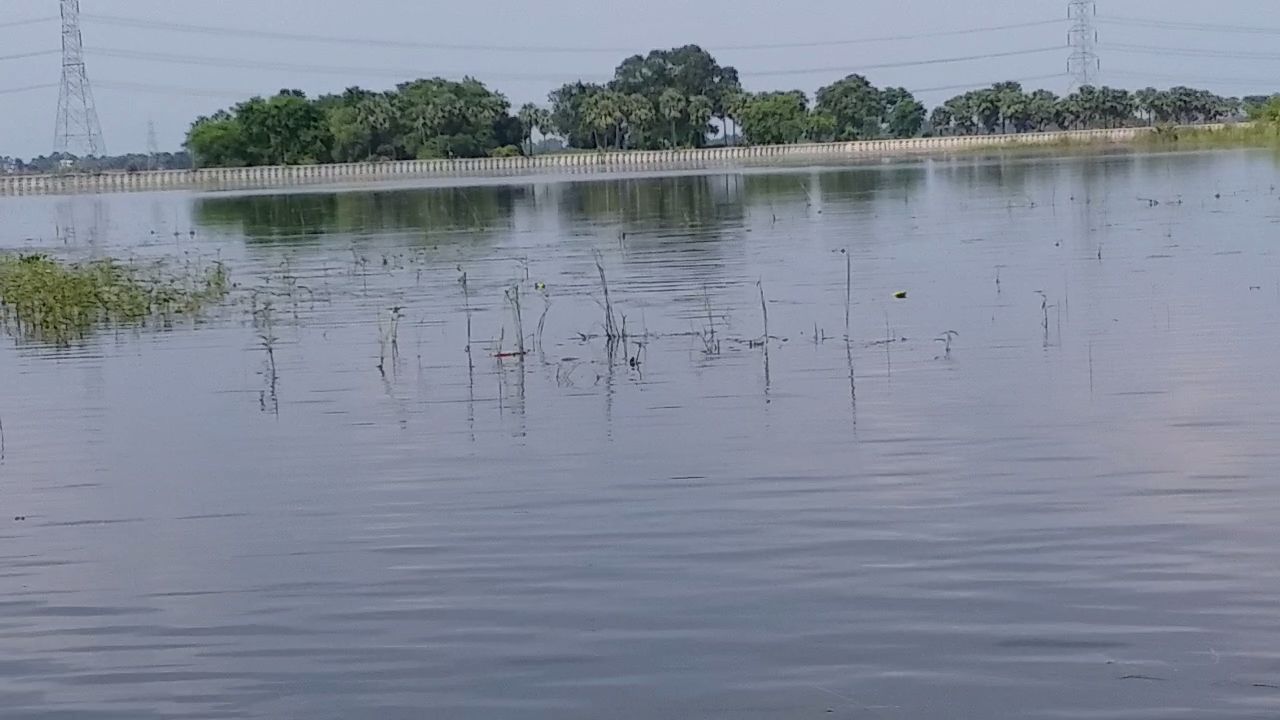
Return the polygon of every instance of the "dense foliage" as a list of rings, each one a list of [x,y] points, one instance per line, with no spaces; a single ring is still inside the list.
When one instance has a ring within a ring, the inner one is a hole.
[[[549,118],[552,128],[565,139],[570,147],[629,148],[699,147],[705,144],[713,117],[724,121],[732,115],[731,108],[742,91],[737,72],[733,67],[723,67],[706,51],[694,44],[669,50],[656,50],[627,58],[616,68],[613,80],[606,84],[569,83],[551,93]]]
[[[1203,90],[1179,87],[1163,91],[1147,88],[1133,92],[1118,88],[1085,86],[1062,98],[1044,89],[1026,93],[1019,83],[1007,82],[954,97],[935,109],[930,118],[934,131],[939,134],[1012,133],[1047,130],[1121,127],[1139,124],[1184,124],[1216,122],[1239,116],[1242,111],[1242,101],[1232,98],[1225,98]]]
[[[1051,130],[1216,122],[1262,111],[1270,97],[1228,98],[1186,87],[1131,91],[1108,87],[1082,86],[1064,98],[1046,90],[1026,91],[1018,82],[1005,82],[952,97],[930,113],[908,90],[899,87],[877,88],[864,76],[853,74],[817,90],[812,102],[803,90],[745,93],[734,68],[721,65],[703,48],[691,45],[625,58],[606,84],[571,82],[549,93],[549,108],[527,103],[513,115],[507,99],[470,77],[458,83],[438,78],[405,83],[386,93],[357,88],[311,100],[298,91],[283,91],[272,98],[254,98],[195,122],[188,135],[187,147],[201,166],[289,164],[529,154],[555,135],[566,149],[622,150],[702,147],[716,134],[724,141],[761,144],[842,141],[938,135],[1013,133]]]
[[[523,121],[511,115],[508,99],[470,78],[458,82],[435,78],[402,83],[395,90],[381,93],[353,87],[341,94],[309,99],[299,90],[284,90],[270,98],[255,97],[214,115],[198,119],[189,130],[186,145],[200,166],[278,165],[361,161],[371,159],[393,160],[484,156],[508,152],[528,140]]]

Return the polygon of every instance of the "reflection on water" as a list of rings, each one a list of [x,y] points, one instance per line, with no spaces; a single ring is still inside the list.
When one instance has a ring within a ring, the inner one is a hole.
[[[1275,159],[1265,152],[1000,160],[962,159],[858,168],[558,181],[275,195],[145,195],[0,200],[0,246],[58,253],[224,260],[240,285],[235,302],[187,327],[104,333],[79,348],[0,344],[3,515],[0,519],[0,702],[6,718],[834,717],[1273,717],[1280,707],[1278,527],[1276,358],[1280,351],[1280,268],[1271,241],[1280,222]],[[597,254],[627,341],[608,344]]]

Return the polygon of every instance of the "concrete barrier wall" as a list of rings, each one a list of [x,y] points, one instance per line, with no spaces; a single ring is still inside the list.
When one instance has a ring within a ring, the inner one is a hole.
[[[1121,129],[822,143],[653,151],[557,154],[522,157],[351,163],[323,165],[203,169],[188,171],[47,175],[0,175],[0,196],[178,190],[240,190],[458,176],[519,174],[537,171],[613,171],[697,168],[782,161],[903,156],[998,146],[1085,142],[1124,143],[1150,132],[1152,128],[1125,128]],[[1200,126],[1218,130],[1221,126]]]

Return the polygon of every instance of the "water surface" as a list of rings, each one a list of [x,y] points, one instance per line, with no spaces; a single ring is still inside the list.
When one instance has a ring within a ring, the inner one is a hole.
[[[1280,259],[1276,156],[1263,151],[1065,158],[936,160],[903,165],[629,178],[523,178],[508,184],[242,196],[169,194],[0,200],[0,247],[66,255],[164,258],[177,267],[223,260],[240,286],[232,303],[194,323],[103,332],[68,349],[7,337],[0,345],[0,647],[0,705],[6,718],[1256,718],[1280,713],[1280,491],[1274,477],[1280,458]],[[609,351],[596,252],[630,339]],[[494,358],[517,347],[509,290],[520,287],[526,358]],[[403,315],[390,348],[390,309]]]

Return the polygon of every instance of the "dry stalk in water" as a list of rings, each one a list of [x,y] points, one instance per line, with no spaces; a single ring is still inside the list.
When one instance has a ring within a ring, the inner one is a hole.
[[[522,311],[519,286],[517,283],[506,291],[506,298],[512,309],[515,331],[517,337],[515,354],[522,357],[526,354],[525,342],[522,321]]]
[[[763,343],[767,349],[769,337],[768,318],[768,314],[766,300],[761,280],[758,280],[757,285],[759,291],[763,322]]]
[[[605,334],[607,341],[615,341],[620,338],[619,328],[614,316],[606,275],[601,254],[595,250],[593,254],[600,279],[604,298],[605,319],[604,324]]]

